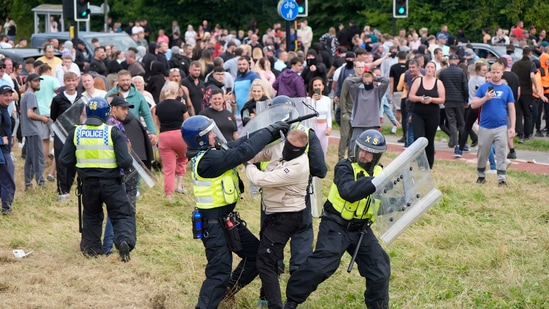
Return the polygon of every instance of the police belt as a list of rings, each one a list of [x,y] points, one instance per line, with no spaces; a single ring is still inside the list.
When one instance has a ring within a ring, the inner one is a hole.
[[[349,231],[353,232],[362,230],[364,228],[369,225],[370,221],[369,219],[358,219],[346,220],[342,218],[339,214],[332,213],[328,211],[324,211],[322,215],[322,217],[334,222],[344,227],[345,228]]]

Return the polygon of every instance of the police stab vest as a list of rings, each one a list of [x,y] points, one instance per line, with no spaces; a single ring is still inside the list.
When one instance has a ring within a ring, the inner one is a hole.
[[[340,196],[338,189],[335,183],[332,183],[328,198],[335,210],[339,212],[342,218],[346,220],[359,219],[370,219],[373,223],[375,219],[374,214],[379,207],[379,201],[372,201],[371,195],[358,201],[352,203],[345,200]],[[370,177],[367,171],[361,167],[357,162],[351,163],[354,172],[355,182],[362,171],[366,177]],[[381,166],[377,165],[374,168],[373,177],[379,175],[382,171]]]
[[[112,127],[105,124],[98,126],[81,125],[76,127],[74,138],[74,144],[76,147],[76,167],[81,168],[107,168],[105,169],[117,168],[116,157],[114,150],[114,146],[111,134],[112,132]]]
[[[201,152],[191,159],[191,166],[193,182],[193,190],[196,201],[196,206],[200,209],[212,209],[222,207],[236,202],[240,198],[239,183],[238,177],[236,169],[231,169],[225,172],[221,175],[215,178],[204,178],[199,175],[197,171],[199,162],[208,150],[206,150]]]

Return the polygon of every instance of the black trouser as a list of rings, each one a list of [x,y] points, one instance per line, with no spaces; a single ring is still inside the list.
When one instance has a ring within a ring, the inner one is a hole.
[[[259,248],[257,254],[257,269],[262,282],[262,288],[264,295],[268,301],[268,308],[273,309],[282,309],[282,304],[279,281],[278,280],[278,260],[282,257],[285,246],[291,236],[302,226],[303,216],[303,212],[293,212],[291,213],[278,213],[266,215],[263,222],[261,230]]]
[[[459,136],[463,135],[464,121],[464,115],[465,109],[462,103],[461,105],[454,107],[450,107],[446,106],[446,115],[447,119],[448,127],[450,131],[450,144],[456,146],[459,142]]]
[[[235,253],[242,259],[233,272],[232,265],[233,255],[229,248],[223,227],[220,220],[209,220],[205,218],[204,220],[208,220],[207,229],[202,240],[205,249],[208,262],[205,270],[206,278],[203,282],[200,291],[198,303],[194,308],[201,309],[215,309],[224,298],[229,288],[229,293],[233,294],[243,287],[250,283],[258,274],[256,266],[256,256],[259,246],[259,241],[247,228],[243,223],[237,226],[243,250]]]
[[[135,213],[125,194],[120,194],[124,192],[124,187],[119,179],[99,178],[83,179],[82,198],[84,208],[83,215],[83,226],[81,244],[80,243],[81,251],[86,255],[95,256],[103,253],[101,238],[104,215],[103,210],[103,203],[105,203],[108,215],[112,223],[114,232],[114,243],[117,249],[122,241],[126,241],[130,248],[130,250],[134,248],[136,242],[135,227]]]
[[[464,127],[463,132],[459,139],[459,150],[463,150],[467,141],[468,136],[471,135],[471,138],[473,142],[477,141],[478,143],[478,137],[472,130],[472,128],[474,124],[478,118],[478,109],[467,108],[465,111],[465,123]]]
[[[516,126],[515,130],[517,135],[520,138],[528,138],[532,133],[533,126],[532,117],[532,112],[533,96],[530,94],[521,94],[517,104],[515,104],[516,112]]]
[[[440,108],[440,111],[439,126],[441,130],[442,131],[450,138],[451,136],[450,131],[447,125],[447,121],[446,112],[445,108]]]
[[[288,282],[286,292],[288,300],[299,304],[304,302],[312,292],[316,290],[319,284],[330,277],[338,269],[343,254],[347,252],[352,256],[360,236],[360,231],[351,232],[343,226],[328,218],[323,217],[320,224],[315,251],[307,260],[305,264],[292,274]],[[360,275],[366,279],[366,288],[364,295],[366,306],[371,309],[389,308],[389,295],[390,263],[389,257],[380,245],[372,230],[367,227],[359,249],[356,261]]]
[[[66,194],[70,193],[71,186],[74,182],[76,173],[76,166],[67,166],[62,164],[58,159],[63,147],[63,144],[56,134],[54,137],[54,153],[56,164],[57,182],[57,186],[58,194]]]
[[[543,109],[543,101],[539,98],[535,98],[533,99],[532,110],[532,116],[534,124],[536,131],[541,131],[541,117]]]
[[[425,149],[425,151],[430,168],[432,169],[434,163],[435,155],[435,137],[439,121],[440,112],[426,113],[419,113],[415,111],[412,116],[412,124],[414,140],[416,140],[420,137],[424,137],[428,139],[428,144]]]
[[[546,102],[542,105],[544,105],[545,119],[545,126],[547,127],[549,124],[549,102]],[[549,134],[549,132],[548,130],[547,134]],[[549,127],[548,129],[549,131]]]

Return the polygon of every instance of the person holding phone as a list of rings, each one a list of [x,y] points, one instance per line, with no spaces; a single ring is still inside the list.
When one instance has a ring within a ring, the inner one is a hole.
[[[443,83],[435,77],[436,71],[436,65],[432,60],[425,65],[425,76],[420,76],[413,81],[408,99],[414,104],[412,114],[412,126],[414,141],[421,137],[426,137],[429,143],[425,149],[430,168],[432,169],[434,162],[435,151],[434,140],[439,122],[440,113],[439,108],[439,104],[444,104],[446,95]]]
[[[495,62],[491,67],[491,81],[480,86],[475,95],[471,103],[471,108],[478,108],[482,107],[480,114],[479,131],[478,135],[479,141],[477,155],[477,171],[478,177],[476,182],[479,184],[485,184],[486,168],[486,163],[491,150],[492,143],[494,143],[496,150],[497,174],[498,186],[507,186],[506,177],[506,162],[507,140],[515,136],[515,127],[516,119],[514,97],[510,87],[503,83],[502,79],[504,68],[501,63]]]
[[[321,76],[316,76],[311,81],[309,88],[309,100],[319,115],[316,119],[316,126],[315,131],[320,141],[324,156],[326,156],[328,146],[329,138],[331,134],[332,124],[332,118],[331,114],[332,108],[332,102],[330,98],[322,94],[324,91],[324,84]]]

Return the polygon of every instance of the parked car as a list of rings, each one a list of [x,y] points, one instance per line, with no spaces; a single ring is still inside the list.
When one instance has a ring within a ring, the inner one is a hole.
[[[507,52],[507,45],[493,45],[481,43],[470,43],[473,47],[475,54],[481,58],[485,58],[490,64],[494,62],[498,58],[508,53]],[[510,55],[514,63],[522,58],[522,48],[518,47],[514,47],[514,52]],[[537,58],[535,55],[532,57]]]
[[[8,48],[4,49],[0,49],[0,53],[6,57],[8,57],[14,61],[23,64],[25,60],[29,58],[34,58],[35,60],[43,55],[42,49],[37,48]],[[29,74],[25,71],[25,66],[23,65],[23,71],[20,75],[25,76]],[[55,56],[60,57],[60,53],[55,51]]]
[[[102,46],[109,45],[115,45],[117,50],[125,51],[130,47],[137,47],[135,42],[126,32],[120,33],[90,32],[78,32],[78,39],[84,41],[86,48],[86,55],[93,55],[94,48],[91,42],[93,38],[97,38]],[[69,32],[51,32],[49,33],[36,33],[31,36],[30,46],[36,48],[42,48],[44,43],[50,39],[54,38],[58,39],[60,43],[70,39]]]

